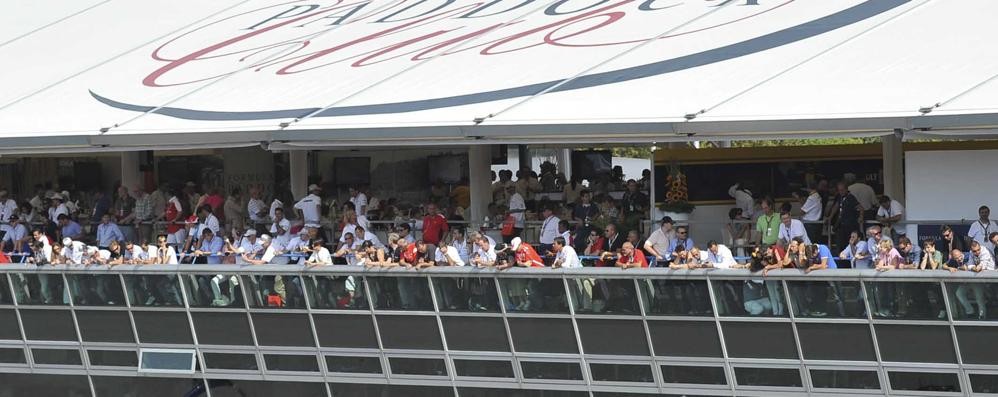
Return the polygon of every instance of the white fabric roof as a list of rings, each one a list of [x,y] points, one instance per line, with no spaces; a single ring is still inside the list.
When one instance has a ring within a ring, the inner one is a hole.
[[[491,0],[212,0],[47,0],[43,11],[35,1],[11,0],[0,17],[0,88],[0,152],[72,151],[96,147],[125,150],[155,146],[272,144],[277,146],[363,145],[419,144],[486,142],[636,142],[715,138],[744,139],[778,136],[882,135],[900,129],[925,134],[990,134],[998,122],[998,54],[988,38],[998,37],[998,2],[991,0]]]

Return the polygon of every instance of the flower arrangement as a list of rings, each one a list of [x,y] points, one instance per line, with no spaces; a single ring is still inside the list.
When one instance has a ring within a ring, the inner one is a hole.
[[[688,187],[686,175],[681,172],[677,165],[671,165],[669,174],[666,178],[666,190],[665,202],[659,204],[658,207],[662,212],[685,213],[690,213],[695,209],[695,205],[688,201]]]

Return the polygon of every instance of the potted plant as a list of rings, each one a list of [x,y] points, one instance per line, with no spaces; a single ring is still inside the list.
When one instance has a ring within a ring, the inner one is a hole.
[[[656,205],[661,213],[659,217],[664,216],[670,216],[674,221],[689,220],[689,214],[694,211],[695,205],[688,201],[688,188],[686,176],[679,169],[678,165],[674,164],[670,166],[670,171],[665,180],[666,192],[665,201]]]

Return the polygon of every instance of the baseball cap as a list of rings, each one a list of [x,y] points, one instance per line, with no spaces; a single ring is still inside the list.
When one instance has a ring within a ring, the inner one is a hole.
[[[67,246],[72,244],[73,240],[69,237],[66,237],[62,239],[62,242],[63,246]]]
[[[511,248],[516,251],[521,244],[523,240],[519,237],[515,237],[511,242]]]
[[[259,237],[260,240],[265,243],[269,241],[270,241],[271,237],[267,234],[261,234]]]
[[[316,184],[310,184],[308,187],[308,191],[322,190],[321,189],[317,184]]]
[[[248,229],[243,235],[244,237],[255,236],[257,235],[257,233],[255,229]]]

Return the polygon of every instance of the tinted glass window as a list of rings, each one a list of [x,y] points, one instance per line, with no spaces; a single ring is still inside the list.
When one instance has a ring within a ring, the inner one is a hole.
[[[358,276],[306,276],[302,278],[313,309],[348,310],[369,310],[365,286],[365,278]],[[376,291],[376,286],[371,291]],[[273,301],[272,297],[268,299]]]
[[[550,379],[573,380],[583,380],[583,378],[580,364],[576,362],[538,362],[520,361],[521,369],[524,379]]]
[[[941,293],[941,287],[939,283],[925,282],[883,282],[866,282],[867,292],[870,296],[870,306],[874,318],[891,319],[930,320],[937,320],[941,321],[946,318],[946,314]]]
[[[442,344],[439,333],[439,328],[435,318],[430,316],[401,316],[379,315],[377,319],[383,346],[388,349],[410,349],[433,350],[442,350]]]
[[[35,364],[58,365],[82,365],[82,361],[79,350],[71,349],[32,349],[32,356]]]
[[[889,372],[888,375],[892,389],[896,390],[913,391],[944,392],[961,392],[957,374],[949,373],[924,373],[902,372]]]
[[[789,323],[724,322],[722,326],[729,357],[752,358],[798,359],[792,327]]]
[[[88,350],[87,352],[89,359],[91,365],[98,366],[132,367],[136,367],[138,363],[138,353],[135,351],[121,350]]]
[[[239,281],[239,277],[232,275],[185,275],[180,278],[186,287],[188,302],[191,307],[228,307],[245,308],[243,296],[241,291],[242,285]],[[220,294],[216,297],[213,291],[215,284]]]
[[[199,343],[207,345],[243,345],[252,346],[253,342],[248,320],[246,314],[242,313],[220,312],[193,312],[191,313]]]
[[[802,387],[802,382],[799,369],[758,368],[739,368],[735,367],[735,375],[739,386],[773,386],[796,387]]]
[[[968,326],[958,326],[956,329],[962,359],[965,364],[998,364],[998,343],[993,342],[998,339],[998,328],[994,327]]]
[[[644,365],[606,364],[590,364],[593,381],[608,381],[631,382],[652,382],[654,381],[650,365]]]
[[[89,383],[85,376],[26,374],[10,374],[0,373],[0,395],[11,396],[87,396],[91,395]]]
[[[240,380],[208,380],[212,397],[264,397],[287,396],[326,396],[326,388],[323,383],[307,382],[256,381]]]
[[[574,327],[569,319],[525,318],[507,318],[516,350],[520,352],[567,353],[578,353],[578,346],[575,339]],[[556,337],[537,337],[542,335],[550,335]]]
[[[7,274],[0,274],[0,305],[9,305],[13,304],[13,301],[9,291],[11,291],[7,277]]]
[[[450,387],[422,386],[396,385],[354,384],[330,383],[330,388],[333,396],[389,397],[445,397],[454,396],[454,390]],[[213,397],[217,396],[213,392]]]
[[[22,305],[62,305],[69,306],[69,301],[64,299],[64,282],[61,274],[57,274],[40,273],[38,274],[28,274],[12,275],[13,285],[15,296],[18,303]]]
[[[134,311],[133,315],[139,338],[141,343],[158,343],[189,344],[193,343],[190,332],[189,322],[186,314],[182,312],[144,312]]]
[[[262,346],[314,346],[315,342],[312,335],[310,323],[307,314],[269,313],[252,313],[252,317],[258,343]]]
[[[712,321],[647,321],[656,356],[701,357],[722,357],[721,348],[716,324]]]
[[[587,392],[573,391],[547,390],[511,389],[475,388],[461,387],[458,390],[460,397],[586,397],[590,396]]]
[[[305,355],[265,354],[264,359],[267,369],[271,371],[288,371],[311,372],[319,372],[318,363],[315,356]]]
[[[576,313],[593,313],[608,314],[631,315],[640,314],[634,280],[628,279],[595,279],[584,278],[580,279],[569,280],[569,287],[572,293],[571,298]]]
[[[105,311],[77,310],[76,313],[78,322],[80,327],[80,331],[84,341],[93,342],[109,342],[136,343],[135,338],[133,333],[131,321],[127,312],[121,311]]]
[[[61,310],[21,310],[21,316],[23,323],[26,336],[29,340],[44,340],[75,341],[78,339],[76,333],[75,327],[72,320],[72,316],[69,311]]]
[[[21,340],[21,332],[19,328],[19,323],[15,311],[11,309],[0,310],[0,339],[9,340]]]
[[[433,305],[427,278],[423,277],[365,277],[371,288],[371,298],[376,309],[381,310],[433,310]]]
[[[713,288],[718,309],[719,315],[724,316],[779,317],[788,317],[788,309],[784,297],[782,283],[778,280],[720,280],[714,282]]]
[[[685,366],[663,365],[661,369],[664,381],[668,383],[698,384],[721,385],[726,384],[726,378],[723,367]]]
[[[382,368],[380,359],[376,357],[346,356],[334,356],[330,355],[325,357],[327,366],[329,372],[354,373],[371,373],[378,374],[382,373]]]
[[[638,282],[648,315],[689,316],[707,316],[712,314],[707,285],[705,280],[669,280],[657,279]]]
[[[976,374],[970,374],[969,377],[972,390],[976,393],[989,393],[993,394],[998,393],[998,375]]]
[[[581,319],[577,321],[583,344],[583,349],[586,354],[631,355],[640,355],[647,356],[649,352],[644,327],[641,321],[617,320],[603,320]]]
[[[508,313],[568,313],[568,300],[565,295],[565,288],[562,279],[550,278],[533,279],[525,278],[504,278],[499,280],[502,292],[501,299],[506,306]]]
[[[158,306],[179,307],[183,307],[183,301],[177,276],[157,275],[147,275],[133,276],[125,275],[126,290],[129,294],[130,303],[132,307],[141,306]]]
[[[255,355],[251,354],[219,353],[203,353],[206,367],[210,369],[241,370],[251,370],[255,371],[259,369]]]
[[[512,365],[513,364],[509,361],[466,360],[455,359],[454,364],[458,376],[481,377],[514,378]]]
[[[203,379],[177,379],[153,377],[108,377],[94,376],[93,381],[97,396],[128,396],[137,395],[155,397],[169,397],[186,395],[191,391],[199,387],[203,389]]]
[[[509,352],[509,345],[505,327],[501,318],[497,317],[451,317],[443,316],[442,320],[448,344],[449,350],[484,351],[494,351]]]
[[[298,276],[284,275],[261,275],[257,276],[244,276],[240,278],[247,289],[250,307],[265,309],[303,309],[307,307],[305,302],[304,293],[301,289],[301,281]]]
[[[391,368],[392,374],[417,375],[446,376],[447,370],[443,359],[406,358],[390,358],[389,361]]]
[[[796,281],[788,283],[791,300],[790,306],[794,313],[795,317],[810,318],[866,318],[865,309],[861,295],[861,288],[859,282],[843,281]]]
[[[877,324],[875,328],[883,361],[956,363],[956,357],[952,342],[952,336],[947,326],[901,325],[891,325]],[[912,346],[919,346],[914,350]]]
[[[875,361],[876,359],[869,326],[865,324],[829,324],[797,323],[797,329],[805,359],[822,360],[846,360]]]
[[[313,319],[320,345],[324,347],[367,348],[378,348],[378,345],[371,316],[367,314],[363,315],[341,315],[313,314]]]
[[[196,363],[194,350],[182,350],[160,351],[149,349],[142,349],[140,352],[140,370],[147,370],[154,371],[158,370],[181,371],[193,371]]]
[[[26,363],[25,353],[23,348],[0,348],[0,363],[11,364]]]
[[[810,370],[812,382],[815,388],[859,389],[881,389],[877,371],[853,371],[831,370]]]

